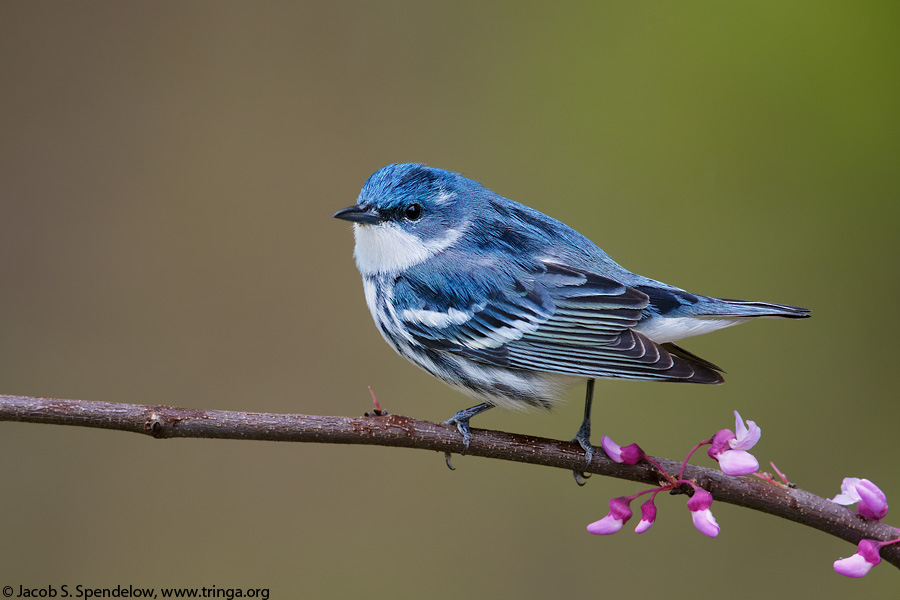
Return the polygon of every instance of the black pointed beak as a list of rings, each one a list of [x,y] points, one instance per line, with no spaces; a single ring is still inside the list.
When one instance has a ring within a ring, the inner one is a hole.
[[[352,222],[364,224],[379,224],[382,220],[381,216],[376,212],[363,206],[358,205],[354,205],[338,211],[332,217]]]

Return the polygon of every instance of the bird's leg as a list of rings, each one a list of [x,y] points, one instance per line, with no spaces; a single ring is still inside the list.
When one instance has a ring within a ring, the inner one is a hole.
[[[586,466],[590,464],[593,458],[594,450],[590,441],[591,425],[591,411],[595,379],[587,379],[584,413],[583,421],[573,441],[577,441],[584,450],[586,458]],[[590,474],[574,470],[573,475],[578,485],[581,486],[585,484],[585,480],[590,477]]]
[[[475,406],[459,411],[449,419],[444,422],[444,424],[451,425],[455,425],[463,438],[464,448],[463,455],[468,449],[471,438],[471,434],[469,426],[469,419],[495,406],[489,403],[482,403]]]

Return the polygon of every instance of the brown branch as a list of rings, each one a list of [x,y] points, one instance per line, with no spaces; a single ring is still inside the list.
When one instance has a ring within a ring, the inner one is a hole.
[[[351,417],[276,414],[187,409],[168,406],[155,406],[0,395],[0,420],[92,427],[142,433],[159,439],[180,437],[378,445],[413,448],[460,454],[464,447],[455,427],[394,415]],[[884,523],[862,517],[854,511],[802,490],[746,477],[730,477],[717,470],[689,465],[684,475],[712,493],[715,500],[753,509],[803,524],[856,544],[862,538],[887,540],[897,536],[896,530]],[[485,430],[473,429],[468,455],[581,471],[655,485],[661,480],[656,470],[647,463],[630,466],[614,463],[598,450],[591,464],[584,469],[584,455],[577,443]],[[900,544],[881,548],[882,559],[900,568]],[[656,459],[669,473],[677,473],[681,463],[664,459]]]

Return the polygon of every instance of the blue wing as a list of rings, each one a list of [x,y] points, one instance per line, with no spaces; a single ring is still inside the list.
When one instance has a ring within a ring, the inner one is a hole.
[[[416,298],[418,303],[401,305],[398,317],[414,339],[428,348],[454,353],[495,366],[589,377],[639,379],[717,383],[723,380],[714,366],[671,344],[658,345],[633,329],[641,319],[650,301],[645,293],[589,271],[545,260],[536,272],[523,270],[518,276],[490,270],[480,277],[470,269],[466,281],[443,281],[425,278],[397,281],[398,298]],[[409,286],[409,294],[403,294],[404,286]]]

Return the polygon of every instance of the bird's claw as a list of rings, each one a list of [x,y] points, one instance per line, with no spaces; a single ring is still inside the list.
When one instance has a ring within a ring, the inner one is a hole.
[[[593,459],[594,453],[594,448],[587,439],[582,440],[582,439],[577,438],[573,441],[577,441],[582,448],[585,452],[585,460],[586,458],[585,467],[587,468],[591,463]]]
[[[455,416],[443,422],[447,425],[455,425],[463,439],[463,449],[460,455],[465,455],[468,451],[471,439],[471,434],[468,422],[468,419],[462,419]],[[451,454],[448,450],[445,454],[445,460],[447,467],[451,470],[456,470],[451,463]]]
[[[455,468],[451,463],[451,454],[449,451],[445,451],[445,460],[447,467],[451,470],[455,470]]]
[[[456,415],[445,421],[444,424],[449,425],[455,425],[463,439],[464,450],[460,453],[464,455],[468,452],[471,440],[471,433],[469,425],[469,418],[461,418]]]
[[[594,448],[590,442],[590,422],[586,421],[582,425],[573,441],[577,442],[585,452],[585,469],[591,464],[594,454]],[[573,469],[573,475],[577,484],[581,486],[585,485],[586,481],[590,476],[590,473],[582,472]]]
[[[459,411],[449,419],[442,423],[446,425],[455,425],[462,437],[463,445],[462,456],[468,452],[472,436],[469,425],[470,418],[491,408],[494,406],[486,402],[478,405]],[[447,465],[451,470],[455,470],[450,462],[450,453],[445,451],[445,457]]]

